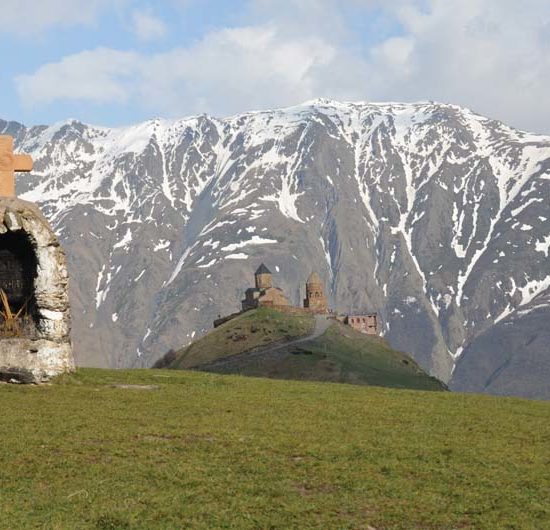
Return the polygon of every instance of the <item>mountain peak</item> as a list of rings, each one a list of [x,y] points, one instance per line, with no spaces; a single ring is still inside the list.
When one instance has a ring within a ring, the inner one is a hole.
[[[242,293],[232,285],[244,285],[243,273],[253,263],[267,263],[282,276],[282,288],[299,302],[304,278],[315,268],[326,281],[331,307],[346,313],[362,307],[378,313],[384,334],[393,347],[410,352],[423,367],[447,381],[458,358],[457,375],[487,332],[494,330],[493,345],[512,321],[518,338],[517,355],[531,361],[509,373],[510,377],[537,378],[524,372],[548,351],[541,346],[525,348],[533,322],[546,310],[550,278],[548,266],[550,237],[550,139],[517,131],[458,107],[434,103],[348,103],[322,98],[298,106],[219,119],[195,116],[179,120],[153,120],[122,128],[98,128],[71,121],[72,125],[17,129],[16,147],[34,156],[36,172],[17,181],[21,197],[39,203],[59,235],[69,254],[74,298],[75,351],[87,365],[146,366],[170,348],[185,343],[206,330],[218,314],[229,314],[238,308]],[[491,385],[504,384],[506,379],[501,373]]]

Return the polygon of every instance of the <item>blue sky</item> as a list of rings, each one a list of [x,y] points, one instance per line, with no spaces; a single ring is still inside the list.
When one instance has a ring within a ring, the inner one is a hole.
[[[162,2],[135,0],[2,0],[4,24],[0,37],[2,55],[0,117],[31,125],[75,118],[89,123],[112,126],[132,123],[158,116],[172,118],[203,113],[224,116],[244,111],[292,105],[321,96],[344,100],[397,101],[433,100],[459,104],[522,129],[550,134],[550,1],[546,0],[321,0],[166,0]]]

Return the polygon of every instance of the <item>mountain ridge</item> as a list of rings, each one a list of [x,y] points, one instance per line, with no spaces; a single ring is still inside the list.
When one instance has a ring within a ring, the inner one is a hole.
[[[33,155],[36,169],[31,176],[17,179],[22,198],[39,202],[72,255],[75,334],[82,341],[80,361],[109,366],[147,366],[166,351],[205,330],[218,313],[233,312],[258,260],[272,263],[280,270],[281,286],[298,302],[300,287],[313,263],[318,265],[334,309],[379,311],[385,335],[394,348],[410,352],[425,369],[448,382],[458,358],[461,374],[477,337],[501,322],[511,321],[517,309],[526,309],[550,288],[550,277],[544,272],[548,263],[549,227],[550,137],[522,132],[451,104],[342,103],[321,99],[286,109],[248,113],[222,119],[201,116],[168,121],[152,120],[127,128],[96,128],[76,122],[49,127],[26,128],[0,121],[2,133],[15,133],[17,147]],[[120,343],[124,350],[118,355],[102,353]]]

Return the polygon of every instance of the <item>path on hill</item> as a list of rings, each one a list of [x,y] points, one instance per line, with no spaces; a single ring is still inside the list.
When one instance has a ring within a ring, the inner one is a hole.
[[[228,365],[229,364],[237,364],[243,360],[249,361],[253,358],[259,359],[260,357],[267,358],[272,358],[278,355],[281,351],[299,344],[317,339],[324,334],[333,322],[330,318],[325,315],[315,315],[315,325],[313,330],[309,335],[287,342],[279,342],[265,345],[240,353],[224,357],[205,363],[200,364],[192,367],[192,369],[199,370],[206,370]]]
[[[330,326],[334,320],[329,319],[326,315],[315,315],[315,325],[313,330],[311,334],[307,336],[288,342],[275,348],[277,349],[281,347],[292,345],[308,341],[313,340],[323,335]]]

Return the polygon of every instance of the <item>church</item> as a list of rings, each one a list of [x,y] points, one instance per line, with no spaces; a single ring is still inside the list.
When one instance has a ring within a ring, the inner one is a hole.
[[[262,263],[255,273],[255,287],[249,288],[245,291],[245,298],[242,302],[242,310],[245,311],[260,307],[272,307],[277,306],[281,307],[290,306],[288,299],[284,295],[282,289],[273,286],[272,279],[272,272]]]
[[[255,287],[248,288],[245,292],[245,298],[241,303],[243,312],[260,307],[290,307],[291,305],[281,289],[273,286],[272,274],[270,270],[262,263],[255,273]],[[317,313],[328,313],[328,302],[324,292],[323,284],[317,272],[312,272],[306,283],[306,297],[303,303],[304,309]]]
[[[303,301],[303,308],[293,307],[280,288],[273,286],[272,272],[262,263],[255,273],[255,286],[245,290],[245,298],[241,301],[242,312],[261,307],[271,307],[283,310],[302,311],[320,314],[330,314],[335,319],[363,333],[370,335],[378,335],[377,314],[338,315],[334,314],[329,310],[327,298],[324,291],[324,285],[318,273],[313,270],[306,282],[306,295]],[[240,313],[236,313],[224,318],[220,318],[213,323],[215,327],[233,318]]]

